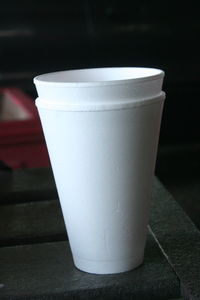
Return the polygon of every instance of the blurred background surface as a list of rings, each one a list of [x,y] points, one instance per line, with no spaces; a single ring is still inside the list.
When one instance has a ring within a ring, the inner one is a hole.
[[[115,66],[142,66],[160,68],[164,70],[166,74],[163,89],[167,95],[163,117],[156,169],[156,174],[171,192],[196,224],[200,227],[200,98],[199,94],[200,78],[199,72],[200,64],[200,23],[198,1],[185,2],[178,0],[173,1],[143,0],[59,0],[55,1],[49,0],[16,0],[1,1],[0,16],[0,88],[13,87],[20,89],[32,99],[36,98],[36,92],[32,82],[33,77],[39,74],[59,70],[96,67]]]

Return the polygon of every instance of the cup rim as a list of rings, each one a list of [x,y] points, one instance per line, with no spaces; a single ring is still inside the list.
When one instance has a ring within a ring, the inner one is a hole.
[[[92,87],[96,86],[117,85],[135,83],[155,80],[163,78],[165,74],[163,70],[155,68],[139,67],[105,67],[101,68],[90,68],[67,70],[54,72],[42,74],[37,76],[33,79],[35,85],[39,85],[57,87]],[[94,77],[90,77],[94,80],[87,80],[88,75],[92,76],[92,73],[99,73],[103,72],[107,73],[115,71],[115,77],[117,72],[122,75],[116,78],[107,80],[105,79],[102,80],[94,79]],[[81,75],[85,75],[84,80],[80,80]],[[76,80],[72,80],[74,75],[77,75]],[[67,76],[62,80],[63,75],[68,75],[68,81]],[[70,75],[73,77],[70,79]]]

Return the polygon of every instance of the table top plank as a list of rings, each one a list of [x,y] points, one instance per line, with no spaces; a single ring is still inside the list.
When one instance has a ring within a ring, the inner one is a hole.
[[[60,206],[58,199],[54,200],[48,201],[41,201],[18,203],[14,205],[4,205],[0,206],[0,247],[4,246],[8,246],[33,243],[44,242],[59,241],[67,239],[67,235],[62,214]]]
[[[151,235],[148,235],[144,264],[133,271],[119,274],[105,275],[96,275],[83,272],[75,268],[72,259],[70,248],[68,242],[58,242],[6,247],[0,248],[0,299],[42,299],[141,299],[152,299],[166,299],[177,298],[180,296],[179,281]]]
[[[200,232],[183,210],[161,183],[157,179],[155,182],[151,212],[150,229],[151,232],[163,253],[180,280],[182,293],[185,299],[196,300],[200,300]]]
[[[4,205],[11,204],[26,202],[34,201],[47,200],[54,199],[58,197],[52,171],[51,172],[51,168],[38,168],[34,169],[19,169],[7,171],[0,171],[0,205]]]

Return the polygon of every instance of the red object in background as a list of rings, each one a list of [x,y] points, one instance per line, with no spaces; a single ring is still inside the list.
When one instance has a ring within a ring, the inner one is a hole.
[[[37,110],[31,98],[23,93],[22,91],[16,88],[0,88],[0,160],[12,168],[23,168],[46,167],[50,165],[49,158]]]

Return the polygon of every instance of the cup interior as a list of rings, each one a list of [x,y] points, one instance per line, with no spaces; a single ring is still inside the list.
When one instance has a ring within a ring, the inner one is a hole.
[[[71,84],[91,83],[91,84],[106,83],[112,82],[112,84],[119,83],[120,81],[124,81],[128,80],[141,81],[155,79],[160,78],[164,76],[164,72],[160,69],[150,68],[123,67],[119,68],[101,68],[85,69],[77,70],[63,71],[45,74],[37,76],[33,81],[37,84],[56,84],[63,83],[67,84],[67,83]]]

